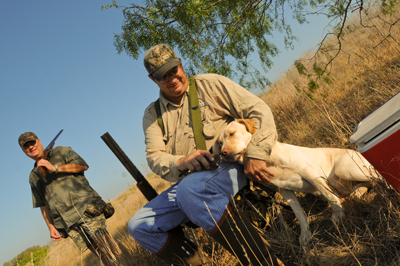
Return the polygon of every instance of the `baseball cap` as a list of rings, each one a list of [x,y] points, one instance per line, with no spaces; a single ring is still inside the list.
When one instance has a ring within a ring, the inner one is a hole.
[[[151,76],[157,80],[159,80],[171,69],[176,66],[181,64],[181,62],[176,55],[172,48],[167,44],[158,44],[158,45],[151,47],[146,53],[144,57],[144,65],[146,69]]]
[[[38,138],[36,134],[32,132],[26,132],[22,134],[21,134],[18,139],[18,142],[21,148],[25,145],[26,142],[32,141],[36,141]]]

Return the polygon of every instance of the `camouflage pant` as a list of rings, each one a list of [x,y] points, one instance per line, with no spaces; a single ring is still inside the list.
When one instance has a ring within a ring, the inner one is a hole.
[[[89,248],[92,244],[93,240],[100,236],[104,235],[108,233],[106,225],[106,220],[103,214],[93,218],[89,218],[84,214],[82,214],[82,218],[79,221],[69,228],[65,230],[69,236],[75,243],[78,247],[81,252],[83,252]]]

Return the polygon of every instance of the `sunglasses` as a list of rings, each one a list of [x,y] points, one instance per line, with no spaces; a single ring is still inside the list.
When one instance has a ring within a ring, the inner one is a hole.
[[[26,150],[32,146],[34,146],[36,144],[36,140],[31,140],[33,141],[29,141],[24,144],[22,148],[24,149],[22,150]]]
[[[179,65],[173,68],[166,74],[158,80],[156,80],[162,84],[169,82],[171,79],[175,78],[177,74],[179,69]]]

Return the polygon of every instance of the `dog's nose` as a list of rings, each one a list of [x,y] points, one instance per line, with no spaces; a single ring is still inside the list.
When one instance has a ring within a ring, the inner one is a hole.
[[[226,148],[225,148],[221,150],[222,155],[227,155],[227,153],[228,153]]]

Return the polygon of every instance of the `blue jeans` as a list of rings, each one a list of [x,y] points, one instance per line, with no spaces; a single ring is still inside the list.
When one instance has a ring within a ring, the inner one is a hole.
[[[156,253],[163,247],[167,240],[169,231],[177,227],[181,224],[191,221],[208,232],[212,230],[220,220],[231,198],[243,187],[249,182],[244,173],[243,166],[236,163],[228,163],[223,161],[217,170],[196,172],[190,174],[180,181],[176,183],[148,203],[133,216],[128,224],[128,229],[136,242],[151,252]]]

